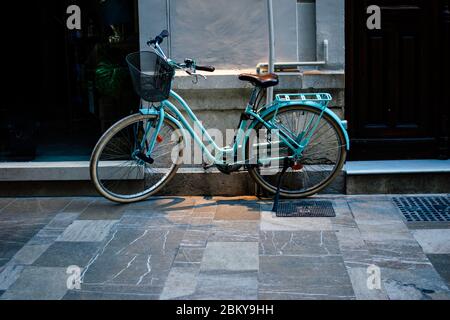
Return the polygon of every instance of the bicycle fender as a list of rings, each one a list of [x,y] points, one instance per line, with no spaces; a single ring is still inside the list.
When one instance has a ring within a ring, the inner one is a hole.
[[[341,120],[333,111],[328,108],[324,108],[322,105],[308,101],[307,101],[301,104],[297,103],[290,103],[278,105],[275,104],[263,109],[260,114],[262,118],[274,112],[278,109],[278,111],[285,107],[296,105],[303,105],[311,107],[321,112],[323,111],[333,119],[334,119],[341,129],[344,135],[346,143],[346,148],[348,152],[350,149],[350,140],[347,131],[347,120]],[[258,122],[256,119],[250,126],[249,128],[252,129],[255,127]]]
[[[179,121],[168,113],[164,112],[164,117],[168,119],[174,123],[180,130],[183,137],[183,141],[186,143],[188,141],[186,137],[186,133],[183,126],[182,125]],[[145,108],[146,109],[140,109],[139,112],[140,113],[143,115],[152,115],[159,116],[159,111],[153,108],[149,109]]]

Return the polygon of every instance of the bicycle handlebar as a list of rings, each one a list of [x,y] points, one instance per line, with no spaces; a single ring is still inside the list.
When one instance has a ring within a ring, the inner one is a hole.
[[[196,65],[195,69],[200,71],[213,72],[215,71],[215,67],[211,66],[202,66]]]
[[[166,61],[170,62],[173,66],[180,69],[184,69],[188,74],[192,75],[194,73],[188,72],[187,68],[195,71],[196,70],[208,72],[214,72],[216,67],[210,66],[202,66],[196,65],[194,60],[190,59],[186,59],[184,64],[179,64],[167,58],[162,50],[159,45],[163,42],[164,38],[170,37],[170,33],[166,30],[163,30],[156,38],[147,42],[147,46],[154,46],[158,54],[163,57]]]
[[[147,45],[153,45],[158,44],[158,45],[162,43],[164,39],[165,38],[169,37],[170,33],[166,30],[163,30],[156,38],[147,42]]]

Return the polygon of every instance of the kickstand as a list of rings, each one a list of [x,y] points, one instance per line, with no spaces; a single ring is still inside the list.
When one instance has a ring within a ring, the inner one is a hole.
[[[277,213],[278,211],[278,207],[280,194],[280,190],[283,178],[284,175],[289,167],[290,163],[290,159],[287,157],[285,158],[284,159],[283,168],[278,180],[277,191],[274,199],[274,203],[272,211],[273,212]]]

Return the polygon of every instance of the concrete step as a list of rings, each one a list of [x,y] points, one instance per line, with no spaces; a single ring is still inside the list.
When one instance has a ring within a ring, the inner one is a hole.
[[[346,194],[352,195],[361,194],[390,194],[388,193],[401,194],[432,193],[450,193],[450,160],[388,160],[386,161],[355,161],[347,162],[345,167],[346,175]]]
[[[450,193],[450,160],[404,160],[400,161],[356,161],[347,163],[345,169],[323,194],[379,194]],[[28,163],[0,163],[0,197],[9,196],[83,196],[98,195],[89,178],[88,162],[32,162]],[[206,172],[200,168],[181,168],[173,179],[162,191],[159,195],[194,196],[212,195],[221,196],[234,196],[253,195],[257,194],[257,188],[252,180],[246,172],[241,172],[230,175],[224,175],[215,169],[211,169]]]
[[[0,164],[0,197],[21,196],[85,196],[98,195],[90,181],[89,170],[89,162],[83,162],[41,162],[19,163],[6,163]],[[210,169],[206,172],[201,168],[185,168],[181,167],[168,185],[163,188],[160,195],[190,196],[235,196],[254,195],[258,193],[257,187],[247,172],[240,172],[229,175],[223,174],[216,169]],[[334,182],[322,193],[327,194],[343,194],[345,190],[345,175],[343,171]]]

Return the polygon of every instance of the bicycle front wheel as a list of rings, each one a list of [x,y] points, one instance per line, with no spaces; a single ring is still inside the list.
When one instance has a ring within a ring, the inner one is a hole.
[[[341,171],[346,157],[346,141],[341,128],[331,116],[325,114],[320,118],[320,110],[305,105],[296,105],[280,109],[274,120],[277,125],[290,133],[292,137],[307,136],[312,124],[320,119],[308,144],[304,150],[301,158],[289,167],[283,177],[279,195],[286,198],[301,198],[310,196],[318,193],[329,185]],[[264,166],[259,164],[249,166],[249,174],[262,188],[272,194],[276,192],[279,179],[283,166],[283,160],[275,165]],[[293,152],[286,146],[282,144],[277,147],[279,157],[293,156]],[[265,117],[266,122],[272,120],[274,115],[270,114]],[[255,128],[257,132],[263,127],[261,122]],[[250,148],[247,148],[247,158],[249,153]]]
[[[182,135],[177,126],[170,119],[165,119],[159,132],[155,132],[157,127],[158,116],[150,115],[135,114],[123,119],[114,125],[100,138],[91,156],[90,167],[91,179],[99,193],[109,200],[121,203],[129,203],[143,200],[158,192],[175,174],[183,154],[184,143]],[[151,140],[156,136],[156,142],[150,155],[148,149],[152,145]]]

